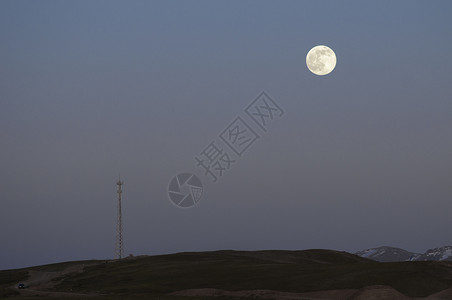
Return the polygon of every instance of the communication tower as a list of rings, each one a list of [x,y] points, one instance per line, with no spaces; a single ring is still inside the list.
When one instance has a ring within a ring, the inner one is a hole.
[[[123,238],[122,217],[122,186],[124,182],[120,180],[120,177],[117,183],[116,183],[118,187],[117,191],[118,195],[118,201],[117,222],[117,228],[116,247],[115,251],[116,253],[116,257],[119,259],[123,258],[124,254],[123,249]]]

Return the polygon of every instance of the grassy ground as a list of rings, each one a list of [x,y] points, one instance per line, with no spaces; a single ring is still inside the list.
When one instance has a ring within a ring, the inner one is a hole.
[[[109,296],[100,296],[92,299],[129,299],[133,300],[146,299],[191,299],[187,297],[164,296],[168,293],[179,290],[199,288],[214,288],[232,291],[262,289],[290,292],[304,292],[337,289],[356,289],[371,285],[388,285],[410,297],[424,297],[452,286],[452,264],[444,262],[415,262],[381,263],[371,261],[343,252],[324,250],[309,250],[305,251],[257,251],[253,252],[235,251],[224,251],[193,253],[184,253],[127,259],[119,261],[102,262],[86,268],[84,273],[67,275],[63,278],[57,279],[59,283],[54,289],[54,291],[84,293],[96,293]],[[6,287],[26,279],[28,269],[9,271],[0,271],[0,287],[7,291]],[[31,268],[42,271],[59,271],[75,263],[67,263]],[[7,294],[0,298],[13,295]],[[74,262],[80,264],[89,262]]]

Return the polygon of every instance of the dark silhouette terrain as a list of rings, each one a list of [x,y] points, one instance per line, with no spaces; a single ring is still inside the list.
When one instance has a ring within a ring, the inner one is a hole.
[[[411,299],[415,297],[433,299],[452,299],[452,262],[445,261],[439,262],[430,261],[382,263],[366,259],[348,253],[328,250],[280,251],[226,251],[181,253],[167,255],[132,257],[121,260],[68,262],[22,269],[0,271],[0,298],[29,299],[65,298],[118,299],[244,299],[248,298],[275,299]],[[17,283],[24,283],[28,288],[21,290],[17,289]]]

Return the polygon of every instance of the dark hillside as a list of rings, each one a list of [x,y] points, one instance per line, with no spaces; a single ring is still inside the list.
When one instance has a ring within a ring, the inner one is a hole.
[[[22,281],[26,281],[28,270],[35,274],[44,274],[52,280],[52,285],[46,284],[40,286],[41,295],[66,295],[72,293],[79,295],[94,295],[106,297],[127,296],[143,297],[148,296],[163,296],[176,291],[195,289],[214,289],[232,291],[268,290],[297,293],[331,290],[360,289],[369,286],[388,286],[410,297],[424,297],[452,287],[452,264],[448,262],[405,262],[381,263],[365,259],[348,253],[328,250],[282,251],[236,251],[224,250],[212,252],[187,253],[129,258],[118,261],[90,261],[58,264],[19,270],[0,271],[0,283],[3,289]],[[78,272],[64,272],[70,268]]]

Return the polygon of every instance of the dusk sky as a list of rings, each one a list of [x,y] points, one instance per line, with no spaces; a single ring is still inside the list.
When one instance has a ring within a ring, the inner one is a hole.
[[[452,31],[452,1],[82,1],[0,1],[0,270],[72,260],[115,258],[117,193],[115,185],[120,173],[123,185],[124,254],[151,255],[186,251],[324,248],[351,252],[386,245],[417,252],[452,244]],[[167,191],[170,179],[182,172],[194,173],[202,181],[204,194],[196,206],[182,210],[170,202]],[[215,183],[194,160],[213,140],[236,161]],[[240,157],[231,152],[218,136],[239,116],[260,136]],[[264,90],[284,112],[263,131],[244,111]],[[337,67],[328,75],[316,76],[306,67],[306,54],[315,45],[327,45],[337,54]]]

